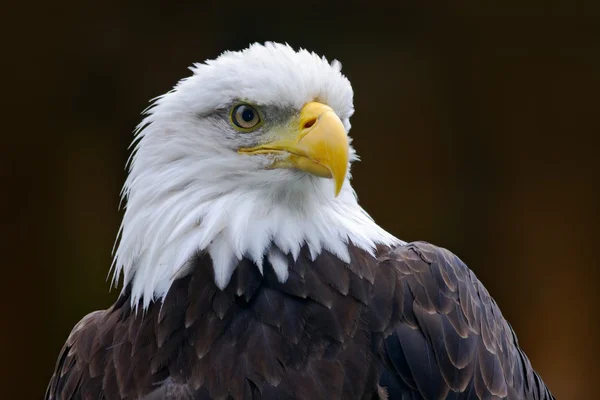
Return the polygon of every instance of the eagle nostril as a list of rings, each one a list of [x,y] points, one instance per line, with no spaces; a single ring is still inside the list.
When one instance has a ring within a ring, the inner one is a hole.
[[[312,118],[310,119],[304,123],[303,128],[303,129],[307,129],[313,126],[316,122],[317,118]]]

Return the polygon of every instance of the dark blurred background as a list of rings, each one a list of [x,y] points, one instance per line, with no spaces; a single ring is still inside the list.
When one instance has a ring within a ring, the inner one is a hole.
[[[121,217],[118,206],[131,133],[149,99],[168,91],[180,78],[189,75],[188,66],[230,49],[240,49],[255,41],[275,40],[305,47],[340,61],[355,90],[354,143],[363,161],[354,167],[354,184],[363,205],[381,225],[405,241],[426,240],[453,250],[474,270],[497,301],[532,362],[559,399],[596,399],[600,334],[597,311],[600,304],[598,248],[599,168],[598,153],[600,77],[600,2],[514,1],[486,5],[458,0],[453,6],[414,1],[352,3],[262,2],[226,3],[197,2],[190,7],[165,1],[121,4],[106,2],[18,3],[2,10],[3,121],[0,159],[2,222],[1,377],[2,398],[41,399],[60,349],[74,324],[86,313],[109,306],[119,293],[106,283],[113,245]]]

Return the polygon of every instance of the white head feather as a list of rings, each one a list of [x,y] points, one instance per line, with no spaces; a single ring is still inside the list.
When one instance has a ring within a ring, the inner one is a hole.
[[[131,300],[134,305],[141,299],[145,309],[153,299],[163,298],[174,280],[187,272],[189,260],[198,252],[207,251],[213,260],[215,282],[220,289],[226,287],[239,260],[247,256],[262,270],[264,257],[268,258],[280,281],[285,281],[288,275],[286,253],[296,258],[305,244],[314,258],[324,249],[345,262],[350,262],[347,246],[349,242],[371,253],[377,244],[391,245],[399,241],[378,226],[358,204],[348,174],[339,196],[334,198],[333,180],[315,177],[299,171],[286,169],[265,169],[267,159],[238,154],[237,148],[252,146],[255,137],[235,131],[218,110],[228,109],[235,100],[244,99],[258,105],[300,110],[304,104],[316,99],[330,106],[342,121],[347,131],[351,128],[349,119],[353,112],[353,93],[349,81],[341,73],[341,64],[336,61],[330,64],[327,60],[305,50],[295,51],[287,45],[268,43],[264,45],[255,44],[240,52],[226,52],[217,59],[193,66],[193,75],[179,82],[173,90],[157,99],[136,131],[135,148],[122,195],[127,204],[114,261],[114,283],[123,273],[125,285],[132,282]],[[357,159],[351,148],[350,161]]]

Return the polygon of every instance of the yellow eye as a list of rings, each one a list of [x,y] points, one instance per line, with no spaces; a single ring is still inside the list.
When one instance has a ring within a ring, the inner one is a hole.
[[[260,114],[253,106],[246,104],[241,104],[234,107],[231,112],[231,120],[234,125],[242,131],[257,128],[261,122]]]

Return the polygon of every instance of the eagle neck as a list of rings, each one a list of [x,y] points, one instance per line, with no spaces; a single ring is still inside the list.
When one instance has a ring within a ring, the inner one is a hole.
[[[334,197],[328,181],[307,176],[290,185],[272,183],[268,186],[237,186],[219,194],[206,192],[202,186],[187,186],[185,197],[174,193],[178,200],[159,198],[149,203],[138,213],[131,212],[124,218],[122,236],[116,255],[116,272],[123,271],[126,285],[131,283],[131,302],[136,305],[141,299],[144,309],[155,299],[164,299],[175,279],[188,275],[193,268],[192,259],[200,253],[211,257],[214,283],[222,290],[226,288],[238,264],[245,258],[251,260],[262,273],[265,262],[269,263],[280,282],[288,280],[290,260],[296,261],[304,246],[313,261],[325,250],[345,263],[350,263],[349,246],[354,246],[372,255],[377,245],[390,245],[400,242],[376,224],[360,206],[351,187],[347,181],[338,197]]]

